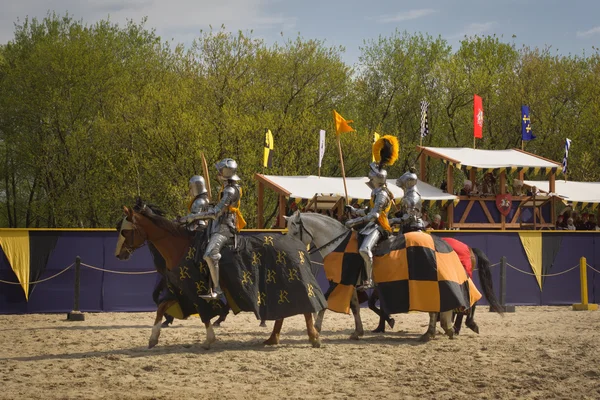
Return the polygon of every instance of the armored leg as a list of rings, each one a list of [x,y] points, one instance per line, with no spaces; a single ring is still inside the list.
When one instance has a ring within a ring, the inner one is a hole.
[[[218,233],[214,233],[211,237],[204,254],[204,259],[208,266],[213,287],[210,293],[201,297],[210,299],[214,299],[220,296],[222,292],[219,281],[219,261],[221,258],[221,250],[227,241],[227,237]]]
[[[359,250],[359,252],[363,259],[365,264],[365,268],[367,277],[363,285],[358,288],[364,289],[373,288],[372,272],[373,258],[372,250],[379,240],[381,236],[381,234],[378,230],[374,230],[366,236],[363,241]]]

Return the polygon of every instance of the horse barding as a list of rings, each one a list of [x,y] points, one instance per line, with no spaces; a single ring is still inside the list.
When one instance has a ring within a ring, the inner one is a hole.
[[[311,262],[305,247],[299,240],[287,235],[258,234],[237,237],[234,243],[224,247],[221,261],[220,278],[228,304],[236,315],[239,311],[253,312],[259,320],[276,320],[271,336],[264,343],[268,345],[278,344],[284,318],[300,314],[305,316],[309,340],[315,348],[320,346],[319,336],[313,325],[312,314],[326,308],[327,304],[311,270]],[[155,207],[146,205],[140,199],[132,209],[124,207],[124,217],[118,226],[119,238],[115,253],[120,260],[127,260],[133,252],[148,242],[152,243],[165,260],[168,280],[178,293],[191,302],[206,328],[207,334],[203,347],[208,348],[216,339],[210,319],[220,314],[220,310],[225,306],[221,299],[207,300],[203,298],[209,291],[209,271],[202,257],[203,249],[207,242],[207,237],[196,238],[185,228],[169,220]],[[151,340],[157,342],[160,331],[160,322],[154,325]]]
[[[441,239],[423,232],[413,232],[402,235],[393,236],[381,242],[374,252],[374,279],[377,284],[382,310],[388,314],[403,313],[410,311],[430,312],[430,322],[428,330],[420,339],[428,340],[435,336],[435,324],[439,316],[442,327],[449,337],[454,337],[454,330],[451,326],[452,311],[468,312],[481,295],[467,274],[458,256],[449,244]],[[331,286],[327,292],[328,309],[338,312],[348,312],[348,304],[364,270],[362,258],[358,252],[359,244],[357,235],[333,218],[314,213],[296,213],[287,219],[289,234],[300,238],[305,244],[313,242],[323,257],[326,274]],[[491,286],[491,275],[484,274],[484,293],[490,304],[497,305]],[[495,311],[502,311],[498,306]]]

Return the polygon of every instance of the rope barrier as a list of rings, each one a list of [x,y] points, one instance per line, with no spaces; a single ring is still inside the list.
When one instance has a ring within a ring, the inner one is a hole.
[[[586,263],[587,267],[594,271],[598,273],[600,273],[600,271],[599,271],[590,265]]]
[[[562,275],[571,271],[577,268],[579,268],[579,264],[578,264],[567,270],[558,273],[537,275],[537,274],[524,271],[508,263],[506,265],[513,269],[524,274],[532,276],[549,277],[557,276]]]
[[[60,275],[68,270],[72,267],[73,267],[74,263],[73,263],[67,267],[54,275],[44,279],[36,281],[30,282],[29,281],[30,286],[32,284],[36,284],[45,282],[54,278]],[[0,280],[0,283],[15,285],[21,285],[21,283],[19,282],[12,282],[8,281]]]
[[[139,275],[157,273],[157,271],[156,270],[146,271],[133,272],[121,271],[117,271],[105,269],[97,267],[83,263],[80,265],[85,266],[91,269],[97,270],[99,271],[118,274],[127,275]]]

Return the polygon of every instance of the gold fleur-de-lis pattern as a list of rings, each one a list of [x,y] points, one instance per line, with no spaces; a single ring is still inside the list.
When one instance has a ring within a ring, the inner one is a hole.
[[[298,271],[296,268],[292,268],[288,270],[288,281],[291,282],[295,280],[299,280]]]
[[[188,250],[187,257],[186,255],[186,260],[193,260],[195,256],[196,250],[194,247],[190,247]]]
[[[280,290],[279,298],[278,300],[278,304],[290,303],[290,302],[287,296],[288,296],[289,293],[285,290]]]
[[[266,283],[268,284],[272,283],[276,284],[276,271],[272,269],[268,269],[267,272]]]
[[[243,271],[243,276],[241,282],[243,285],[250,284],[250,285],[253,284],[252,277],[252,273],[249,271]]]
[[[262,254],[258,252],[252,252],[252,260],[251,264],[256,267],[261,265],[261,260]]]
[[[192,277],[191,276],[189,273],[189,270],[187,266],[184,266],[180,268],[180,280],[188,279]]]
[[[257,299],[257,303],[259,306],[262,305],[266,305],[266,293],[262,292],[259,291],[258,294]]]
[[[263,246],[274,246],[273,240],[274,240],[273,236],[265,236]]]
[[[302,266],[305,262],[305,256],[303,251],[298,251],[300,263]]]
[[[287,255],[285,251],[277,251],[276,264],[285,265],[286,265],[286,259]]]

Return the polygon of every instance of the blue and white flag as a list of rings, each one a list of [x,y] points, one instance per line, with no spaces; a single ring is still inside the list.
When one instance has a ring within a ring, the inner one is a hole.
[[[565,174],[567,173],[568,158],[568,154],[570,149],[571,144],[571,140],[567,138],[565,142],[565,152],[562,164],[562,173]]]
[[[522,140],[524,141],[528,141],[532,140],[536,138],[532,133],[531,123],[530,118],[529,106],[522,105],[521,112]]]

